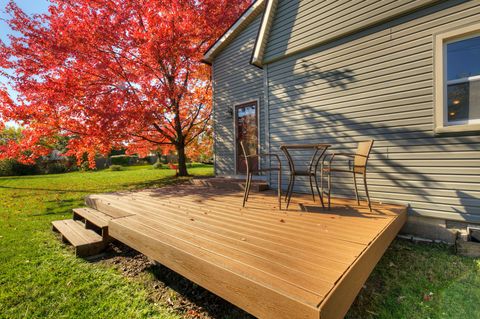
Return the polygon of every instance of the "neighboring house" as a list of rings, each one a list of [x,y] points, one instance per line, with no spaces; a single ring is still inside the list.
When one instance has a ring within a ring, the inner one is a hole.
[[[58,150],[54,149],[50,154],[51,155],[45,156],[45,159],[51,161],[55,161],[66,160],[67,158],[66,156],[62,155],[62,152]]]
[[[368,174],[371,196],[374,201],[409,203],[410,207],[410,221],[404,231],[422,236],[450,241],[454,238],[446,228],[464,228],[469,223],[480,223],[480,1],[385,0],[371,1],[258,0],[239,19],[205,54],[204,61],[212,65],[214,86],[215,171],[218,176],[240,176],[243,168],[238,158],[238,131],[247,136],[250,151],[278,152],[282,143],[315,142],[332,143],[332,150],[354,151],[356,142],[374,138],[375,142]],[[336,196],[352,196],[353,184],[350,177],[334,178]],[[308,192],[306,181],[295,185],[297,191]],[[269,181],[276,187],[276,180],[272,174]]]

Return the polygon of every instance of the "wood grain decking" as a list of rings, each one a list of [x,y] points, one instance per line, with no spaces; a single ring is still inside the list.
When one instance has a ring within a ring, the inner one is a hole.
[[[372,214],[365,206],[358,208],[354,201],[334,199],[331,211],[324,211],[307,196],[294,194],[289,211],[279,211],[276,207],[276,196],[270,192],[252,193],[246,208],[242,208],[242,191],[191,185],[183,185],[153,190],[88,196],[87,205],[113,217],[109,222],[109,235],[139,251],[256,316],[262,318],[342,318],[345,314],[372,270],[406,220],[406,206],[374,204]]]

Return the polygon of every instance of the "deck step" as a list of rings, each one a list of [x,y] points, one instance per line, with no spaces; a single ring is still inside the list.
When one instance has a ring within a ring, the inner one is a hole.
[[[108,234],[108,225],[109,221],[113,219],[112,217],[97,210],[89,207],[83,208],[77,208],[73,209],[73,220],[83,220],[85,224],[85,228],[92,229],[96,230],[97,228],[101,233],[103,238],[107,240]]]
[[[63,220],[53,221],[52,224],[53,230],[60,233],[64,242],[69,242],[75,249],[76,256],[83,257],[94,255],[99,253],[103,250],[105,246],[105,242],[102,237],[92,230],[84,228],[82,224],[77,221],[71,219],[69,220]]]

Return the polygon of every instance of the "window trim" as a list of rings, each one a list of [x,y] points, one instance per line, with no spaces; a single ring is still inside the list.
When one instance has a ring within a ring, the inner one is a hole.
[[[480,131],[480,120],[472,120],[472,122],[464,121],[458,124],[449,124],[448,121],[446,104],[447,98],[447,92],[446,87],[447,83],[446,74],[446,56],[445,52],[446,48],[446,44],[480,35],[480,23],[477,23],[438,34],[435,37],[434,50],[435,48],[435,92],[434,127],[434,131],[438,134],[476,131]],[[469,78],[453,80],[464,82],[469,80]],[[479,76],[474,76],[470,78],[475,78]]]

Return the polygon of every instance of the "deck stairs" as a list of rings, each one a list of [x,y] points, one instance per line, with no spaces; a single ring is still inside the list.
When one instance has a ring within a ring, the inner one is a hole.
[[[62,241],[71,244],[75,249],[75,254],[80,257],[87,257],[101,253],[110,239],[108,233],[108,223],[113,217],[94,209],[86,207],[73,209],[73,214],[72,219],[53,221],[52,224],[52,229],[56,232],[60,233]]]

